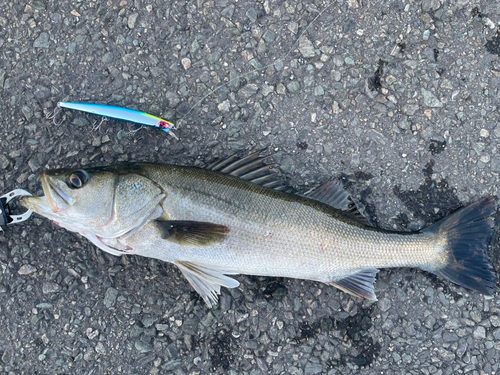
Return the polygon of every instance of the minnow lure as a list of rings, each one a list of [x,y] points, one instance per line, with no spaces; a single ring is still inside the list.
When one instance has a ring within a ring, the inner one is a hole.
[[[57,107],[76,110],[98,115],[108,118],[125,121],[138,124],[159,128],[168,133],[175,138],[179,138],[173,133],[168,131],[175,128],[174,124],[155,116],[142,112],[121,107],[97,104],[85,103],[59,102]]]

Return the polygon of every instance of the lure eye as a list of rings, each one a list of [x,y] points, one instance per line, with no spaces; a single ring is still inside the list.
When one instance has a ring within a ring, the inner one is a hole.
[[[69,183],[70,187],[78,189],[79,188],[83,187],[88,180],[88,176],[86,172],[81,170],[80,170],[73,172],[69,177]]]
[[[159,121],[158,126],[162,129],[169,129],[171,126],[171,124],[165,121]]]

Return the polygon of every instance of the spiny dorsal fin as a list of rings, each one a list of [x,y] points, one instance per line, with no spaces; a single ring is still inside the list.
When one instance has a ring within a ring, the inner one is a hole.
[[[162,221],[156,220],[155,224],[160,232],[162,238],[168,241],[174,242],[180,245],[187,246],[196,246],[201,247],[210,246],[223,241],[227,236],[229,232],[229,228],[225,226],[206,222],[184,221]]]
[[[365,225],[373,226],[371,222],[361,213],[349,193],[344,188],[344,184],[342,180],[338,178],[336,178],[314,189],[310,190],[303,195],[307,197],[316,200],[335,208],[344,211],[344,214]]]
[[[332,282],[326,283],[332,285],[346,292],[358,297],[363,298],[374,300],[377,300],[375,293],[374,294],[373,284],[375,280],[375,277],[379,270],[377,269],[368,269],[347,277],[343,279]]]
[[[265,159],[272,155],[263,155],[264,148],[245,157],[240,157],[241,153],[234,154],[227,158],[218,160],[204,168],[208,170],[215,171],[228,175],[234,176],[246,181],[249,181],[255,184],[274,189],[284,191],[288,188],[277,178],[277,173],[271,169],[277,165],[275,164],[266,164]]]

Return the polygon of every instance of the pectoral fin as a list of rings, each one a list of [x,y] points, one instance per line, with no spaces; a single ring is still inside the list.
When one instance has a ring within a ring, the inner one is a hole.
[[[155,224],[159,231],[163,239],[179,244],[179,245],[203,247],[213,245],[223,241],[227,236],[229,232],[229,228],[225,226],[221,225],[204,222],[186,221],[161,221],[157,220]]]
[[[327,283],[355,296],[362,298],[370,299],[376,301],[377,299],[373,288],[373,284],[375,280],[375,277],[379,270],[377,269],[368,269],[347,277],[343,279],[332,282]]]
[[[234,288],[239,286],[239,282],[225,275],[226,274],[236,274],[229,272],[224,272],[218,269],[206,267],[198,264],[185,261],[174,262],[179,268],[183,274],[193,287],[201,296],[209,307],[210,308],[218,303],[218,296],[220,293],[220,285],[224,286],[228,288]]]

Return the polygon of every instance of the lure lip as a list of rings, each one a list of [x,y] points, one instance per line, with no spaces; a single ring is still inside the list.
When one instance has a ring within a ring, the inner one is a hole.
[[[160,128],[162,130],[166,132],[176,128],[174,124],[161,118],[151,115],[147,113],[134,110],[127,108],[100,104],[90,103],[64,102],[59,102],[58,107],[70,109],[98,115],[108,118],[125,121],[142,125]],[[177,138],[173,133],[169,133],[176,138]]]

